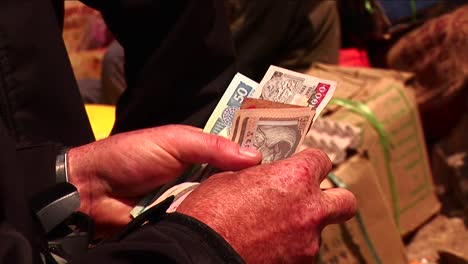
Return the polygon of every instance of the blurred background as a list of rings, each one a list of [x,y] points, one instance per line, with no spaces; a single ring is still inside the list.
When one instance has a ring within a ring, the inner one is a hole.
[[[346,224],[328,227],[324,232],[319,262],[324,263],[468,263],[468,140],[466,136],[468,127],[468,0],[322,0],[318,1],[236,0],[225,0],[226,13],[229,21],[240,72],[258,82],[271,64],[300,72],[337,81],[336,100],[330,104],[322,119],[305,144],[311,147],[320,147],[336,159],[334,170],[329,178],[329,184],[347,188],[354,192],[359,202],[359,214]],[[96,138],[100,139],[108,136],[114,121],[114,106],[126,87],[123,67],[124,55],[121,47],[108,30],[100,14],[77,1],[65,1],[66,7],[63,37]],[[354,128],[353,143],[340,150],[329,146],[335,139],[347,137],[339,130],[348,126]],[[330,142],[313,140],[318,134],[326,134]]]

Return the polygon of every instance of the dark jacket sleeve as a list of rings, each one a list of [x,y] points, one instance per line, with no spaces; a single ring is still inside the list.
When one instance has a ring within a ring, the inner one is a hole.
[[[172,123],[182,123],[197,126],[203,126],[227,87],[235,72],[232,42],[222,0],[194,0],[172,1],[145,0],[139,1],[129,0],[115,1],[93,0],[82,0],[89,5],[100,10],[109,28],[123,47],[125,55],[125,72],[128,86],[118,102],[113,133]]]
[[[39,143],[50,141],[72,146],[88,143],[94,139],[76,83],[61,35],[61,30],[57,21],[59,19],[52,1],[35,1],[19,0],[14,2],[0,1],[0,114],[11,136],[19,143]]]
[[[33,216],[30,207],[30,197],[45,188],[54,184],[55,179],[53,170],[56,152],[56,145],[47,143],[17,148],[15,142],[12,137],[8,135],[8,131],[5,127],[3,122],[0,121],[0,145],[2,149],[0,157],[0,263],[40,263],[39,250],[43,244],[42,233]]]
[[[207,226],[193,218],[179,213],[174,213],[163,216],[157,223],[147,224],[118,241],[103,244],[90,251],[86,255],[77,257],[72,263],[202,263],[206,264],[215,263],[244,263],[240,257],[224,239]]]
[[[0,144],[1,148],[0,159],[0,227],[1,225],[0,263],[6,259],[17,259],[16,263],[21,263],[20,259],[24,258],[27,263],[40,261],[37,251],[43,241],[29,206],[29,198],[36,193],[54,184],[55,180],[54,163],[60,145],[71,146],[81,145],[93,141],[93,135],[77,87],[61,35],[60,21],[62,16],[56,12],[62,5],[50,0],[38,1],[19,0],[17,1],[0,1]],[[30,248],[25,247],[25,240],[30,244]]]

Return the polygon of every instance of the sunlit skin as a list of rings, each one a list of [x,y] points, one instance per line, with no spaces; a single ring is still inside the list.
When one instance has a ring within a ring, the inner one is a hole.
[[[327,156],[321,151],[308,149],[288,159],[246,169],[241,171],[223,173],[213,176],[204,182],[182,202],[176,211],[195,217],[208,225],[227,240],[231,245],[244,259],[248,263],[313,263],[318,251],[320,236],[323,227],[329,224],[342,222],[353,216],[356,210],[356,198],[349,192],[340,188],[323,190],[319,186],[325,178],[331,168],[331,163]]]
[[[96,221],[99,236],[113,234],[131,220],[129,212],[144,195],[161,185],[175,179],[192,164],[208,163],[227,172],[214,175],[201,183],[179,206],[177,211],[197,219],[209,226],[226,240],[243,259],[250,263],[311,263],[318,252],[321,230],[325,225],[340,222],[352,217],[356,209],[356,202],[354,196],[344,189],[321,190],[319,185],[331,168],[330,160],[322,151],[308,149],[288,159],[258,166],[262,158],[261,153],[255,150],[241,148],[230,140],[217,136],[203,133],[200,129],[178,125],[170,125],[119,134],[97,142],[71,149],[69,153],[69,181],[78,188],[81,200],[80,210],[88,214]]]

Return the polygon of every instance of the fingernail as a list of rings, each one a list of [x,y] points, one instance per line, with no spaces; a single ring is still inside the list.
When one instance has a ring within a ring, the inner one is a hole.
[[[252,158],[254,158],[258,156],[259,155],[259,151],[255,149],[251,148],[247,148],[241,147],[239,149],[239,153],[242,155]]]

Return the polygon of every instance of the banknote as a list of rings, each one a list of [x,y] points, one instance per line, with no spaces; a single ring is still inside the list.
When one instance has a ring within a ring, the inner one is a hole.
[[[316,110],[314,121],[318,118],[319,115],[331,99],[336,89],[336,82],[311,76],[311,75],[302,74],[275,66],[270,66],[270,67],[252,97],[266,100],[290,104],[308,106]]]
[[[271,66],[262,81],[260,85],[254,81],[239,73],[235,75],[204,127],[204,132],[215,134],[229,138],[243,147],[257,148],[263,155],[262,163],[268,163],[278,160],[288,158],[298,151],[310,127],[332,97],[336,88],[336,82],[331,81],[302,74],[277,67]],[[155,201],[161,195],[159,191],[148,195],[131,211],[134,217],[144,211],[147,206]],[[218,171],[215,167],[202,165],[200,170],[190,172],[187,179],[203,179]]]
[[[215,134],[226,137],[227,138],[229,134],[234,116],[235,112],[239,109],[244,99],[253,95],[258,85],[256,82],[239,73],[237,73],[233,79],[217,105],[206,124],[204,128],[204,132]]]
[[[177,208],[177,207],[186,197],[192,191],[201,183],[198,182],[185,182],[174,186],[165,192],[149,205],[144,208],[141,213],[154,206],[162,202],[167,198],[170,196],[174,196],[174,200],[170,207],[168,208],[166,212],[169,213],[174,212]]]
[[[275,109],[284,108],[298,108],[302,106],[300,106],[292,104],[288,104],[270,101],[260,99],[252,98],[245,98],[240,108],[241,109],[252,109],[273,108],[277,108]]]
[[[263,156],[262,163],[270,163],[274,161],[287,158],[296,153],[312,123],[316,111],[308,107],[301,107],[299,108],[288,108],[274,109],[270,108],[264,109],[241,109],[236,112],[235,119],[232,127],[231,140],[243,147],[259,149]]]

